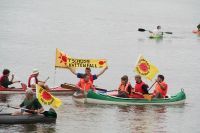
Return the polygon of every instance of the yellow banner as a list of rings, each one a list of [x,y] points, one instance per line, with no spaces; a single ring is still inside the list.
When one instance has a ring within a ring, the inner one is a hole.
[[[88,67],[93,68],[103,68],[107,66],[107,61],[104,59],[84,59],[72,58],[68,55],[64,53],[58,49],[56,49],[56,60],[55,67],[64,68],[69,68],[67,67],[73,68],[84,67],[84,68]]]
[[[140,75],[145,77],[150,80],[152,80],[159,71],[157,67],[149,62],[149,61],[142,56],[139,56],[139,58],[136,65],[134,69],[134,71]]]
[[[59,99],[55,97],[41,87],[42,86],[36,85],[36,96],[39,102],[44,105],[48,105],[53,107],[56,108],[60,107],[60,106],[62,103],[63,102]]]

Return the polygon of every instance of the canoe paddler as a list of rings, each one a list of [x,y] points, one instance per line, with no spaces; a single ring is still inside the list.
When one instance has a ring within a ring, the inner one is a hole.
[[[128,77],[129,76],[125,75],[121,77],[121,82],[118,88],[118,93],[117,97],[129,98],[132,90],[132,87],[129,81],[128,82]]]
[[[200,23],[197,27],[197,28],[200,33]]]
[[[0,86],[2,86],[6,88],[8,88],[8,86],[15,83],[19,83],[21,81],[13,81],[14,79],[14,74],[12,74],[11,79],[12,80],[9,80],[10,70],[8,69],[4,69],[1,77],[0,78]]]
[[[106,67],[98,74],[93,74],[91,73],[91,69],[89,68],[85,68],[85,75],[86,73],[89,77],[89,78],[93,85],[93,81],[95,80],[101,75],[109,68],[107,67]],[[75,70],[74,70],[71,68],[69,68],[69,69],[73,74],[77,76],[77,78],[83,78],[84,77],[84,73],[76,73]]]
[[[43,87],[44,89],[49,90],[49,89],[48,85],[44,84],[47,82],[38,80],[39,72],[39,70],[37,69],[33,69],[33,71],[31,75],[29,76],[28,81],[28,87],[34,89],[36,88],[36,84],[38,84],[38,85]]]
[[[31,90],[30,88],[26,90],[25,94],[25,98],[21,104],[20,104],[18,108],[19,108],[22,110],[20,111],[15,112],[11,115],[20,115],[35,114],[39,114],[43,112],[44,110],[44,109],[40,103],[39,102],[37,98],[35,98],[34,93],[32,90],[32,88]]]
[[[154,89],[153,96],[156,98],[165,98],[167,96],[168,86],[164,81],[164,76],[162,75],[158,75],[156,82],[157,82],[155,86],[155,91]]]
[[[84,92],[88,92],[90,89],[95,90],[95,89],[91,81],[90,82],[90,77],[88,76],[90,75],[84,74],[82,79],[78,82],[77,86],[79,89],[79,91]]]
[[[148,31],[151,33],[151,36],[163,36],[163,32],[161,30],[161,26],[159,25],[156,27],[157,28],[152,31]]]
[[[134,86],[133,91],[131,97],[134,98],[144,98],[143,94],[144,95],[145,94],[149,94],[148,91],[148,85],[142,81],[142,79],[140,75],[136,75],[135,78],[135,88]]]

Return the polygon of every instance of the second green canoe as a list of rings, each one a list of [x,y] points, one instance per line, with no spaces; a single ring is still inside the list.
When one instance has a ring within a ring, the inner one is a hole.
[[[74,93],[73,98],[74,101],[80,103],[100,104],[107,104],[124,105],[169,105],[180,104],[184,104],[186,97],[185,92],[182,90],[175,95],[171,96],[172,97],[162,99],[154,98],[151,100],[150,101],[145,99],[127,98],[123,98],[119,97],[111,96],[105,94],[97,93],[93,91],[90,91],[86,94],[81,96],[76,93]]]

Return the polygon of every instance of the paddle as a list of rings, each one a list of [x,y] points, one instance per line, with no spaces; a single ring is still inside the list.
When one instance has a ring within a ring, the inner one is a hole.
[[[144,94],[144,96],[143,94],[144,98],[150,101],[152,100],[152,95],[150,94]],[[155,81],[148,90],[148,91],[152,89],[152,88],[155,84],[157,81]]]
[[[47,117],[57,117],[57,115],[54,109],[50,108],[49,111],[45,111],[39,114],[42,114]],[[9,108],[18,109],[22,109],[22,110],[34,113],[36,112],[33,110],[28,109],[24,108],[15,107],[11,106],[8,104],[6,105],[2,105],[0,106],[5,106]]]
[[[155,81],[148,90],[149,91],[150,91],[157,81]]]
[[[144,28],[138,28],[138,31],[142,32],[149,31],[150,33],[154,33],[152,31],[143,29]],[[174,34],[171,32],[164,32],[162,33],[169,34]]]
[[[51,77],[46,77],[48,78],[43,82],[46,83],[49,79]]]

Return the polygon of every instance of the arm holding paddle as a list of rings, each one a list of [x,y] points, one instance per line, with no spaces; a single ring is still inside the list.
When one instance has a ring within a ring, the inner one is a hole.
[[[144,28],[138,28],[138,31],[143,32],[148,31],[150,33],[154,33],[152,31],[143,29]],[[174,34],[171,32],[163,32],[161,33],[170,34]]]
[[[13,73],[12,75],[11,78],[12,76],[11,81],[13,83],[20,83],[22,81],[13,81],[15,76],[14,75]]]

